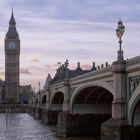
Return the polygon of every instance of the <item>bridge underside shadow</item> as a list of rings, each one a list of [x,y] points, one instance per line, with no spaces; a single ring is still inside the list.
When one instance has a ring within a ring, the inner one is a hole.
[[[47,104],[46,103],[46,95],[43,95],[41,103],[43,105]]]
[[[112,105],[113,97],[111,93],[105,89],[101,87],[89,87],[85,89],[78,93],[74,100],[72,110],[72,114],[80,114],[91,113],[98,114],[98,113],[107,114],[105,113],[111,114],[112,109]]]
[[[91,86],[84,89],[77,93],[73,101],[72,106],[72,111],[71,109],[72,114],[66,114],[64,116],[64,112],[61,112],[58,117],[58,121],[57,125],[58,135],[65,136],[81,135],[85,135],[100,136],[101,130],[101,124],[107,120],[111,118],[112,106],[113,96],[109,91],[104,88],[95,86]],[[65,121],[64,119],[65,117]],[[65,127],[65,131],[64,129]]]
[[[64,94],[61,92],[59,92],[55,94],[52,99],[51,106],[51,110],[54,111],[62,111],[63,107]]]
[[[140,138],[140,100],[139,100],[135,107],[133,114],[132,121],[132,126],[130,131],[129,129],[129,136],[131,140],[134,140]]]
[[[62,111],[63,107],[64,94],[62,92],[59,92],[55,93],[52,99],[51,103],[50,110],[45,110],[43,111],[44,115],[43,113],[44,118],[43,121],[44,122],[47,124],[52,124],[56,125],[57,123],[57,119],[58,113]]]
[[[139,101],[136,106],[134,110],[133,115],[132,122],[133,126],[140,126],[140,101]]]

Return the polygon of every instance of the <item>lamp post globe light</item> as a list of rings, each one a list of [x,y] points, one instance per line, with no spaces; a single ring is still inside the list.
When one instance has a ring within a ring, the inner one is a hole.
[[[121,22],[121,18],[118,23],[118,28],[116,30],[116,34],[119,39],[119,45],[118,56],[117,60],[123,60],[123,51],[121,47],[123,46],[121,46],[122,44],[122,36],[123,36],[125,29],[125,25],[124,27],[122,20]]]

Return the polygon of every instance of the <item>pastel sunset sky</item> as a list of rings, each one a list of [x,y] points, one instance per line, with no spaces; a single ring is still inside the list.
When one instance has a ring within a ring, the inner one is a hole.
[[[134,57],[140,54],[140,0],[12,0],[0,0],[0,78],[4,80],[5,63],[4,48],[4,38],[6,33],[8,29],[8,25],[11,14],[12,4],[14,8],[14,16],[16,20],[17,26],[17,30],[19,34],[21,42],[20,69],[20,81],[21,85],[30,84],[38,90],[38,82],[41,81],[41,87],[43,87],[48,73],[53,77],[58,67],[58,62],[64,63],[67,58],[69,61],[69,69],[76,69],[77,62],[81,62],[81,67],[84,69],[90,69],[92,66],[92,62],[96,61],[96,66],[109,61],[109,64],[116,60],[118,47],[119,46],[115,31],[117,27],[117,23],[120,17],[121,17],[126,29],[123,38],[123,45],[124,55],[125,59],[128,58]]]

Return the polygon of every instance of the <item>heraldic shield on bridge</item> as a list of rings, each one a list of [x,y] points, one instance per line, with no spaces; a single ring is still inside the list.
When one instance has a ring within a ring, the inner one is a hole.
[[[88,135],[101,136],[101,140],[123,140],[136,139],[140,134],[140,128],[138,127],[140,124],[140,82],[140,56],[125,60],[123,56],[122,43],[122,38],[125,28],[121,20],[119,20],[117,29],[116,34],[119,40],[119,48],[117,56],[117,60],[110,65],[107,62],[105,65],[101,65],[101,67],[95,67],[95,62],[90,70],[82,70],[79,62],[75,71],[68,68],[69,63],[68,60],[56,70],[58,71],[52,79],[49,73],[46,81],[45,88],[45,92],[42,94],[38,94],[33,96],[33,101],[30,105],[30,113],[36,118],[40,119],[44,122],[48,124],[57,124],[57,135],[62,136],[84,135]]]

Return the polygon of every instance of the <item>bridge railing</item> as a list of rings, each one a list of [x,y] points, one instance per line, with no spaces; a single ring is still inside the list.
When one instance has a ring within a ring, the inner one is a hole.
[[[127,67],[128,66],[135,65],[140,63],[140,56],[136,56],[136,57],[129,59],[126,60]]]
[[[84,79],[86,79],[87,77],[90,78],[101,76],[100,77],[104,76],[102,77],[106,76],[110,76],[111,78],[112,74],[112,66],[109,66],[99,69],[86,73],[82,75],[80,75],[70,79],[70,83],[71,81],[72,83],[79,80]],[[50,87],[52,90],[56,90],[62,88],[63,88],[63,81],[60,82],[51,84]]]
[[[112,66],[108,66],[104,68],[102,68],[94,71],[88,72],[90,73],[85,73],[85,74],[75,77],[69,80],[72,81],[70,82],[74,81],[87,78],[87,77],[92,78],[92,77],[100,75],[100,76],[107,75],[112,75]]]
[[[70,79],[70,82],[74,83],[73,82],[83,79],[86,79],[88,76],[88,78],[92,78],[96,76],[98,77],[98,76],[102,77],[103,75],[103,77],[108,75],[109,76],[111,77],[112,75],[112,66],[109,66],[99,69],[86,73],[82,75],[80,75]],[[55,90],[62,88],[63,88],[63,81],[60,82],[51,84],[50,87],[50,89]]]

